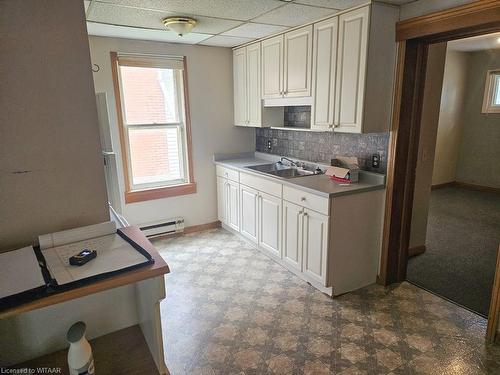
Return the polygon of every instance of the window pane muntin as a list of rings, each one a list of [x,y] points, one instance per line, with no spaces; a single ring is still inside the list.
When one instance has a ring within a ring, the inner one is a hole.
[[[179,101],[177,97],[180,92],[178,89],[179,70],[158,68],[126,66],[119,66],[123,109],[123,116],[125,124],[133,125],[138,124],[152,124],[177,123],[181,122],[181,112],[178,105]]]
[[[177,126],[129,126],[127,140],[129,152],[129,157],[130,181],[132,190],[136,190],[157,187],[161,187],[180,184],[188,182],[187,179],[184,162],[184,145],[182,139],[183,132],[181,127]]]

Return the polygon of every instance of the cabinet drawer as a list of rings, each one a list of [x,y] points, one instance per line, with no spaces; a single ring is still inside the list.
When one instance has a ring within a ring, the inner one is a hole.
[[[329,215],[329,198],[318,196],[298,189],[292,188],[288,186],[283,186],[283,199],[296,204],[310,209],[325,215]]]
[[[239,182],[239,172],[235,170],[221,166],[222,165],[216,165],[216,175],[222,177],[223,177],[236,182]]]
[[[279,183],[271,181],[267,179],[244,173],[240,173],[240,183],[258,190],[268,194],[270,194],[280,198],[282,197],[282,185]]]

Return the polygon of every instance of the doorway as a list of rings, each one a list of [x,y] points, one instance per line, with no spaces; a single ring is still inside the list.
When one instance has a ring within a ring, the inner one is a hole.
[[[484,317],[488,315],[496,262],[497,250],[500,243],[500,178],[498,163],[500,159],[500,85],[496,84],[498,75],[500,83],[500,32],[429,45],[416,171],[410,236],[407,280],[414,284],[452,301]]]
[[[398,23],[396,32],[398,45],[398,61],[396,75],[395,96],[387,178],[386,202],[383,241],[379,280],[383,285],[406,280],[415,185],[422,114],[428,53],[431,45],[500,31],[500,2],[487,0],[476,2]],[[493,340],[496,334],[500,309],[500,273],[497,269],[495,276],[495,285],[493,289],[491,308],[488,315],[488,339]]]

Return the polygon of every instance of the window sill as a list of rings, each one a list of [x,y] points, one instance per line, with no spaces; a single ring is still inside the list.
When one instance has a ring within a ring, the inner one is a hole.
[[[178,196],[192,194],[196,193],[196,183],[194,182],[184,184],[160,188],[155,188],[142,190],[138,190],[125,192],[125,203],[133,203],[152,200],[158,199]]]

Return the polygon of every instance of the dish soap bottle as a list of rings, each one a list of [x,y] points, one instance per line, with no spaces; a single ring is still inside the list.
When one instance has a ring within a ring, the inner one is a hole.
[[[85,336],[86,330],[86,326],[84,322],[79,321],[71,326],[67,333],[67,340],[70,344],[68,352],[68,363],[70,375],[95,375],[94,361],[91,347]]]

